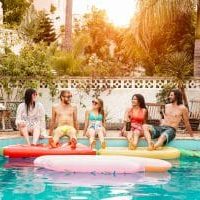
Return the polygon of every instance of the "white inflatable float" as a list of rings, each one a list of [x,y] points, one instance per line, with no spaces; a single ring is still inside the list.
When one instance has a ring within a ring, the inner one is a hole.
[[[40,167],[52,170],[63,172],[89,173],[93,172],[98,173],[133,173],[145,171],[150,172],[165,172],[171,168],[171,164],[166,161],[156,159],[144,158],[133,157],[121,156],[91,156],[87,155],[79,156],[78,155],[70,156],[61,155],[55,156],[45,156],[39,157],[34,160],[34,165]]]

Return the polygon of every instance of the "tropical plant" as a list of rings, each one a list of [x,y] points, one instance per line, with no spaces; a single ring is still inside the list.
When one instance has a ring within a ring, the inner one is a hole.
[[[0,61],[0,84],[4,87],[1,87],[1,94],[4,94],[3,99],[8,100],[21,99],[21,97],[25,88],[32,87],[37,88],[41,82],[43,82],[48,85],[49,85],[52,90],[54,89],[52,80],[53,80],[52,68],[49,62],[49,58],[52,53],[49,48],[48,50],[44,44],[40,44],[32,46],[29,45],[22,49],[20,55],[16,55],[12,53],[5,54],[1,56]]]
[[[1,1],[3,4],[3,20],[5,24],[13,27],[14,26],[18,26],[20,23],[22,19],[24,14],[28,8],[30,4],[30,2],[26,0],[1,0]]]
[[[198,65],[200,57],[200,52],[198,51],[200,43],[200,0],[175,0],[171,1],[167,0],[140,0],[139,5],[140,11],[134,21],[133,28],[133,33],[135,36],[137,42],[145,49],[149,51],[151,50],[151,43],[152,39],[156,34],[161,32],[163,24],[175,22],[177,18],[180,14],[192,14],[196,11],[197,12],[196,17],[196,35],[194,57],[194,76],[200,76],[200,66]]]
[[[66,75],[75,76],[79,76],[84,75],[84,71],[83,64],[85,64],[86,58],[84,55],[84,50],[86,46],[90,44],[90,39],[87,34],[81,33],[75,37],[73,41],[74,44],[72,49],[70,52],[62,50],[56,50],[55,54],[54,55],[50,60],[53,67],[57,74],[57,75],[61,76]]]
[[[171,83],[164,85],[164,86],[156,95],[157,102],[160,103],[164,104],[168,103],[168,97],[171,90],[177,87],[177,85],[173,83]]]
[[[43,41],[41,42],[45,42],[48,45],[56,40],[56,34],[54,29],[53,24],[48,15],[43,11],[41,11],[37,12],[32,4],[27,11],[19,27],[19,33],[23,36],[25,36],[25,39],[29,41],[29,42],[33,42],[37,43]]]
[[[183,52],[178,52],[170,54],[166,57],[165,58],[165,63],[161,66],[157,66],[157,69],[156,69],[161,75],[165,75],[172,78],[173,81],[182,92],[185,105],[188,107],[188,102],[187,97],[185,91],[185,84],[186,82],[190,77],[192,73],[192,65],[190,56]]]

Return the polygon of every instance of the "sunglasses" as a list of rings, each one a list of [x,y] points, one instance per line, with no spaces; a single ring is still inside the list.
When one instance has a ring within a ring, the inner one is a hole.
[[[98,102],[97,102],[93,100],[92,102],[94,105],[98,105]]]
[[[68,96],[63,96],[61,97],[68,98],[72,98],[72,95],[66,95]]]

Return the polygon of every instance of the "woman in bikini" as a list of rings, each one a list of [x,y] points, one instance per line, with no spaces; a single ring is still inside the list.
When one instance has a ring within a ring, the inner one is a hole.
[[[125,122],[124,126],[122,130],[122,133],[126,133],[125,134],[128,140],[130,150],[135,150],[137,146],[139,138],[143,136],[144,136],[142,125],[143,127],[143,125],[146,121],[148,117],[148,112],[146,108],[144,97],[140,94],[134,94],[132,98],[132,107],[127,109],[125,113],[124,122]],[[129,123],[130,123],[130,130],[126,130],[126,124]]]
[[[97,98],[92,101],[92,108],[90,111],[86,111],[85,116],[85,126],[83,135],[85,136],[86,135],[89,139],[90,146],[93,150],[94,147],[95,149],[96,143],[95,139],[97,135],[98,136],[101,144],[101,148],[104,149],[106,148],[106,144],[104,139],[105,133],[105,114],[103,105],[103,101],[101,99]]]

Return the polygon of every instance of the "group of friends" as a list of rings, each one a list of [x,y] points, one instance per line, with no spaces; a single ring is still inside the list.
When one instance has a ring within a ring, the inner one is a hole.
[[[178,89],[175,89],[170,92],[168,99],[169,103],[165,105],[161,114],[162,118],[161,122],[159,126],[155,126],[147,124],[148,116],[148,110],[147,110],[144,97],[140,94],[134,94],[131,100],[132,106],[126,109],[124,117],[124,123],[121,132],[128,140],[128,148],[131,150],[136,150],[140,136],[146,139],[148,146],[148,150],[156,150],[168,143],[175,138],[177,129],[181,120],[183,119],[186,129],[192,138],[193,134],[189,121],[188,109],[183,105],[182,94]],[[72,94],[69,90],[63,90],[60,94],[60,102],[52,107],[52,114],[48,137],[49,139],[49,146],[52,148],[56,148],[60,146],[59,140],[64,136],[69,136],[69,144],[73,150],[75,149],[77,144],[77,136],[79,129],[79,125],[77,117],[77,107],[71,104]],[[26,139],[28,145],[38,146],[38,141],[41,136],[46,136],[45,110],[42,104],[37,101],[37,91],[33,89],[26,89],[24,97],[24,102],[19,105],[17,110],[16,123],[21,135]],[[85,124],[83,132],[83,135],[88,137],[90,146],[93,149],[96,145],[96,139],[98,136],[102,149],[106,149],[106,144],[105,140],[106,134],[106,114],[104,110],[104,104],[103,100],[99,98],[92,99],[92,103],[91,109],[86,111],[85,116]],[[32,144],[30,141],[29,135],[33,136]],[[157,138],[156,143],[152,140]]]

